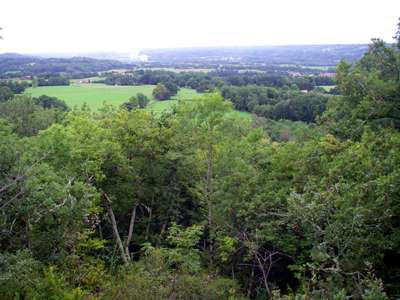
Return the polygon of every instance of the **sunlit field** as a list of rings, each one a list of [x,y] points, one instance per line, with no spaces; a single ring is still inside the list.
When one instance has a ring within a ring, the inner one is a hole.
[[[26,93],[36,97],[43,95],[52,96],[56,97],[65,101],[71,108],[76,107],[80,107],[86,103],[92,110],[96,110],[102,107],[104,103],[115,105],[119,105],[138,93],[142,93],[151,99],[148,110],[160,112],[170,107],[179,99],[186,100],[191,100],[199,95],[196,91],[189,89],[180,89],[177,95],[172,98],[172,100],[162,101],[163,102],[154,100],[152,93],[154,86],[152,85],[130,86],[113,86],[101,84],[75,84],[68,86],[57,86],[30,88],[26,90]]]

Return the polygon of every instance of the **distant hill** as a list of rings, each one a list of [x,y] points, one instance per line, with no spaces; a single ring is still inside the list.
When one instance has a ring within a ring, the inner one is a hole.
[[[208,47],[186,48],[150,49],[143,49],[138,52],[96,52],[74,53],[45,53],[37,55],[43,58],[71,58],[75,56],[81,56],[103,60],[115,60],[126,63],[136,63],[140,62],[159,63],[220,63],[224,64],[231,63],[251,63],[282,64],[291,64],[311,66],[334,66],[342,59],[353,62],[361,58],[368,48],[367,44],[340,44],[336,45],[299,45],[277,46],[234,47]]]
[[[229,67],[239,69],[254,69],[277,73],[276,68],[283,68],[287,71],[294,66],[295,70],[305,67],[311,68],[319,66],[334,67],[342,59],[352,62],[358,61],[368,49],[368,45],[314,45],[280,46],[238,47],[179,48],[173,49],[149,49],[140,51],[133,55],[109,52],[84,53],[85,57],[69,57],[69,53],[49,54],[37,54],[40,56],[25,55],[10,53],[0,54],[0,78],[23,78],[38,75],[58,73],[71,78],[79,78],[96,76],[98,72],[107,71],[113,69],[123,69],[137,67],[164,67],[205,68],[216,69]],[[139,62],[140,57],[146,58]],[[52,55],[59,57],[46,57]]]
[[[19,78],[37,75],[57,73],[65,75],[72,78],[87,77],[87,76],[96,75],[97,72],[106,71],[112,69],[118,69],[130,67],[132,66],[116,60],[102,60],[84,57],[60,58],[46,58],[10,53],[0,54],[0,78]]]
[[[84,57],[102,60],[115,60],[126,63],[137,62],[143,60],[140,60],[137,52],[131,52],[133,53],[125,52],[112,52],[101,51],[97,52],[78,52],[74,53],[70,52],[50,53],[39,53],[34,56],[45,58],[70,58],[79,56],[80,57]]]
[[[28,58],[32,58],[35,56],[26,55],[15,53],[1,53],[0,56],[0,60],[5,59],[15,59],[26,58],[30,57]]]
[[[358,44],[354,45],[307,45],[285,46],[269,46],[247,47],[220,47],[198,48],[155,49],[144,50],[140,53],[147,55],[149,62],[179,62],[194,63],[201,62],[218,63],[250,63],[283,64],[291,64],[311,66],[334,66],[342,59],[353,62],[361,58],[364,53],[368,50],[368,45],[364,44]]]

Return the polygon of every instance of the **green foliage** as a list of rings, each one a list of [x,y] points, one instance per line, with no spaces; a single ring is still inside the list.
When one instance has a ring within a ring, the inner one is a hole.
[[[256,122],[262,126],[265,130],[269,137],[274,141],[281,142],[292,141],[296,141],[300,142],[315,138],[322,137],[323,133],[322,129],[318,126],[314,124],[308,124],[298,121],[294,122],[289,120],[281,120],[279,121],[258,119]]]
[[[192,268],[188,269],[176,266],[181,261],[176,259],[178,253],[173,249],[153,249],[147,251],[147,255],[138,262],[133,264],[127,268],[122,268],[117,275],[117,280],[107,287],[101,297],[105,299],[179,299],[244,299],[236,283],[232,280],[207,274],[200,268]],[[193,227],[188,231],[198,231],[199,227]],[[186,260],[192,259],[192,256],[185,255]],[[180,232],[185,235],[193,233],[184,232]],[[173,234],[176,234],[176,227]]]
[[[223,97],[228,100],[232,101],[235,108],[241,111],[246,111],[254,113],[258,116],[276,120],[284,119],[294,121],[315,122],[317,118],[324,112],[326,103],[330,97],[316,92],[305,93],[295,90],[288,90],[271,88],[256,86],[223,86],[221,90]]]
[[[45,75],[37,78],[38,87],[39,86],[63,86],[68,85],[70,84],[69,79],[65,77],[62,75]]]
[[[400,136],[398,123],[399,77],[399,51],[375,40],[367,54],[353,66],[343,62],[338,66],[337,83],[342,96],[329,97],[316,93],[299,93],[298,88],[313,88],[310,78],[282,80],[278,78],[221,76],[220,81],[207,75],[172,75],[167,72],[138,72],[129,77],[108,77],[120,80],[131,79],[140,84],[158,84],[157,88],[177,92],[177,86],[193,86],[204,91],[229,81],[239,85],[274,79],[281,90],[251,86],[223,88],[222,93],[235,103],[228,102],[217,92],[205,94],[194,101],[181,101],[166,113],[156,116],[141,109],[149,101],[143,93],[131,98],[127,110],[107,105],[92,113],[87,105],[80,110],[65,111],[65,104],[47,95],[36,99],[18,95],[0,104],[0,259],[0,299],[338,299],[387,299],[399,294],[400,220]],[[285,121],[274,121],[256,118],[254,122],[232,115],[232,106],[264,115]],[[331,134],[326,134],[318,125],[289,121],[289,119],[317,122]],[[320,117],[327,101],[327,111]]]
[[[0,103],[3,102],[5,102],[11,99],[13,99],[12,98],[14,94],[10,88],[6,86],[0,86]]]
[[[142,93],[137,93],[136,96],[132,96],[129,100],[129,101],[122,104],[123,107],[125,108],[129,111],[136,108],[140,108],[142,109],[146,107],[150,100],[149,99],[149,98]]]
[[[0,255],[0,268],[1,272],[0,281],[0,297],[5,300],[10,299],[62,299],[75,300],[84,299],[87,295],[82,289],[71,287],[67,282],[64,276],[58,272],[53,266],[43,270],[39,262],[34,259],[26,252],[18,252],[14,255]]]
[[[185,229],[173,223],[169,230],[169,234],[166,240],[175,248],[167,250],[166,254],[168,257],[168,261],[171,265],[176,267],[177,269],[187,273],[195,273],[200,271],[201,267],[200,255],[200,251],[195,248],[199,242],[202,234],[203,230],[202,226],[194,225]]]
[[[338,65],[336,78],[338,87],[344,98],[333,98],[328,106],[328,108],[322,119],[327,128],[335,135],[345,138],[360,138],[366,127],[376,130],[389,127],[398,129],[400,128],[399,117],[400,109],[398,105],[398,100],[400,96],[399,84],[400,56],[398,49],[387,46],[382,40],[374,40],[369,50],[361,60],[352,66],[343,61]]]
[[[14,94],[20,94],[29,86],[28,82],[24,81],[8,80],[1,80],[0,83],[0,87],[6,87],[10,89]]]
[[[51,109],[53,108],[58,109],[62,111],[68,111],[69,109],[65,102],[55,97],[51,97],[44,95],[43,95],[36,98],[35,99],[35,103],[40,106],[46,109]]]
[[[16,96],[4,103],[0,103],[0,117],[6,119],[14,125],[14,129],[16,133],[22,136],[31,136],[48,127],[52,124],[61,120],[62,114],[59,110],[55,109],[45,110],[41,107],[35,104],[35,101],[29,97],[25,96]]]
[[[177,86],[172,83],[168,82],[164,84],[161,83],[157,84],[152,93],[153,97],[158,100],[166,100],[177,94],[178,89]]]

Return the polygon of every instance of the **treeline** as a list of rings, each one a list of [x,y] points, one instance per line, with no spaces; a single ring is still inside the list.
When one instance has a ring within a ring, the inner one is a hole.
[[[25,81],[20,81],[8,80],[6,81],[0,81],[0,87],[6,87],[10,89],[13,93],[18,94],[23,93],[25,90],[29,85],[29,83]]]
[[[299,45],[277,46],[239,47],[215,47],[203,48],[159,49],[147,50],[142,54],[146,54],[150,60],[156,62],[171,66],[175,64],[215,66],[224,64],[241,65],[246,68],[257,66],[267,68],[271,65],[277,65],[283,67],[290,65],[317,66],[335,66],[342,58],[352,63],[361,58],[364,53],[368,50],[368,45],[363,44],[361,45]]]
[[[34,85],[41,86],[65,86],[70,85],[70,83],[69,79],[65,77],[60,75],[51,74],[47,74],[39,77],[34,77],[32,80],[32,86],[36,86]]]
[[[275,75],[261,74],[257,72],[245,72],[241,73],[233,72],[220,72],[211,72],[210,75],[214,75],[223,78],[224,82],[229,85],[237,86],[256,85],[268,87],[282,88],[287,87],[294,85],[301,90],[312,90],[318,86],[322,86],[324,85],[331,86],[335,85],[334,79],[331,77],[314,75],[312,76],[303,76],[290,77],[287,75]]]
[[[29,82],[23,81],[16,81],[12,80],[2,81],[0,79],[0,103],[3,102],[7,101],[13,98],[14,94],[20,94],[24,92],[26,88],[30,86]]]
[[[37,78],[37,77],[33,78],[30,82],[26,81],[8,80],[0,80],[0,103],[12,99],[14,95],[22,94],[25,90],[27,88],[31,86],[56,86],[69,85],[70,83],[68,79],[62,76],[54,75],[45,75],[47,76]]]
[[[294,87],[298,89],[310,91],[321,85],[335,85],[333,78],[322,76],[302,76],[296,77],[269,75],[250,72],[245,73],[219,72],[201,73],[203,72],[176,72],[160,70],[138,70],[126,74],[114,73],[105,73],[105,79],[98,81],[109,85],[155,85],[160,83],[164,84],[168,82],[172,83],[182,88],[189,88],[194,89],[199,92],[204,92],[211,91],[224,85],[240,86],[255,85],[267,87],[283,88]]]
[[[97,76],[98,72],[107,71],[111,69],[118,69],[131,67],[131,65],[125,64],[118,61],[110,60],[101,60],[83,57],[63,58],[41,58],[37,57],[13,54],[0,54],[0,78],[4,79],[19,78],[30,78],[34,76],[42,76],[48,74],[55,74],[62,75],[68,78],[81,78]]]
[[[294,121],[315,122],[318,116],[320,116],[325,110],[329,97],[323,94],[314,92],[308,93],[304,93],[297,90],[268,88],[257,86],[245,86],[241,87],[229,86],[224,86],[221,90],[223,98],[232,101],[236,110],[251,112],[259,116],[275,120],[285,119]]]
[[[170,83],[182,88],[185,87],[194,89],[200,92],[205,92],[214,89],[217,85],[217,80],[205,73],[193,72],[181,72],[183,73],[159,70],[140,70],[125,74],[106,73],[104,83],[110,85],[156,85],[160,83],[164,85]]]

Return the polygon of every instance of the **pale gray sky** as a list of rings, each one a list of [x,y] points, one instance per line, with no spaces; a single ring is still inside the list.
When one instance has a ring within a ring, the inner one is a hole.
[[[140,48],[149,48],[211,46],[312,44],[339,43],[368,43],[372,37],[379,37],[391,42],[400,16],[400,0],[273,0],[107,0],[0,0],[0,25],[3,29],[1,34],[4,38],[0,43],[0,52],[36,53],[42,52],[131,51]]]

